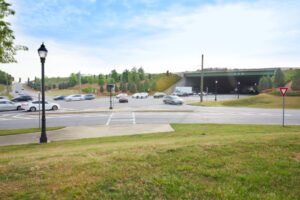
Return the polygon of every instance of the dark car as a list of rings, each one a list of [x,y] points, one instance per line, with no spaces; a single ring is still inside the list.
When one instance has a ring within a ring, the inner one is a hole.
[[[164,103],[166,104],[181,105],[183,104],[183,100],[181,99],[177,96],[165,96],[163,100]]]
[[[119,99],[119,103],[128,103],[128,99],[127,96],[123,95],[124,96],[120,96]]]
[[[66,96],[58,96],[54,98],[52,99],[54,100],[64,100]]]
[[[84,99],[87,100],[91,100],[95,99],[95,95],[91,94],[86,94],[85,96],[84,94]]]
[[[28,101],[32,101],[32,97],[30,96],[20,96],[11,100],[14,102],[19,102]]]

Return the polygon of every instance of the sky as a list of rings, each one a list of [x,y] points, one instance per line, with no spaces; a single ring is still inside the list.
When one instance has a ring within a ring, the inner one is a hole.
[[[12,74],[16,78],[21,77],[23,81],[32,78],[41,76],[41,66],[37,51],[43,41],[48,51],[45,65],[47,77],[68,76],[72,73],[95,74],[108,73],[114,68],[120,73],[125,69],[130,69],[134,67],[143,67],[146,72],[157,73],[169,71],[174,72],[191,71],[200,69],[201,63],[201,55],[204,54],[204,67],[237,68],[286,67],[300,67],[300,0],[162,0],[25,0],[8,0],[17,13],[7,20],[11,22],[16,38],[15,43],[27,46],[29,51],[20,51],[16,57],[18,63],[1,65],[0,69]]]

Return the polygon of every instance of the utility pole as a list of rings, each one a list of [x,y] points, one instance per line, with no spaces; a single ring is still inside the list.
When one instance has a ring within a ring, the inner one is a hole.
[[[78,76],[79,82],[79,91],[80,95],[82,90],[81,89],[81,76],[80,71]]]
[[[204,60],[204,56],[202,53],[201,71],[201,82],[200,89],[201,87],[200,91],[201,89],[200,94],[200,102],[203,102],[203,81],[204,83],[203,76],[203,66]]]
[[[7,94],[9,94],[9,90],[8,81],[8,74],[6,72],[6,90]]]

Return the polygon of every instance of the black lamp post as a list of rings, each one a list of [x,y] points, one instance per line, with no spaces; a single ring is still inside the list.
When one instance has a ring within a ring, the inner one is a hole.
[[[114,84],[107,84],[107,88],[109,89],[110,93],[110,105],[109,109],[112,110],[113,109],[112,104],[112,90],[114,86]]]
[[[218,81],[216,79],[215,84],[215,101],[217,101],[217,87]]]
[[[240,87],[240,82],[238,80],[237,85],[238,83],[237,88],[238,96],[237,97],[239,100]]]
[[[38,50],[38,52],[41,62],[42,68],[41,72],[42,78],[41,82],[42,82],[42,116],[42,128],[41,132],[40,143],[47,143],[46,126],[45,108],[45,95],[44,72],[44,65],[48,50],[47,52],[47,49],[45,47],[44,43],[43,43]]]

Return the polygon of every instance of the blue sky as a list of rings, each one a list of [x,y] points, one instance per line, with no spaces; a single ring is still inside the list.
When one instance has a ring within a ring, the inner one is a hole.
[[[264,67],[300,67],[300,1],[296,0],[277,1],[263,0],[244,1],[240,0],[118,0],[30,0],[23,1],[17,0],[10,0],[16,13],[10,20],[13,25],[18,43],[26,45],[31,49],[27,52],[20,52],[17,57],[18,63],[3,66],[8,71],[23,78],[28,77],[40,76],[39,65],[36,50],[41,42],[45,42],[49,52],[46,72],[48,76],[66,76],[73,72],[92,73],[90,74],[108,73],[111,69],[115,68],[120,72],[127,68],[143,66],[147,72],[162,72],[169,70],[174,72],[199,69],[201,54],[205,54],[205,67],[247,68]]]

